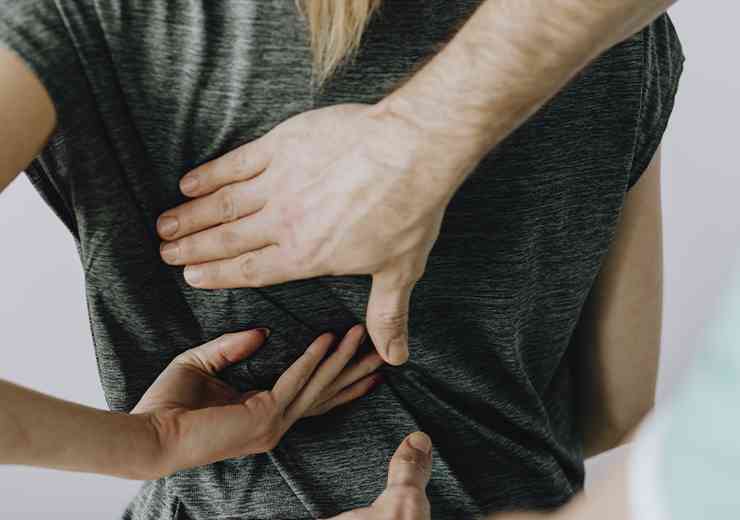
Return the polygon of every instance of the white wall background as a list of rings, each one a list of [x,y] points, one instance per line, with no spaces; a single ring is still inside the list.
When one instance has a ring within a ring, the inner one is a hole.
[[[664,195],[666,262],[664,352],[659,393],[662,398],[680,378],[680,371],[699,336],[706,318],[710,315],[740,237],[740,217],[737,213],[740,179],[735,162],[736,127],[740,110],[740,68],[731,43],[740,13],[739,2],[713,2],[710,10],[704,2],[683,0],[672,12],[688,57],[678,103],[664,147]],[[0,377],[76,402],[101,407],[105,406],[97,374],[84,301],[82,276],[74,246],[67,232],[47,208],[23,176],[0,197],[0,267],[4,274],[0,310]],[[115,518],[138,487],[137,483],[102,477],[14,467],[0,467],[0,517],[11,519],[90,519]],[[604,460],[592,465],[593,473],[603,473]]]

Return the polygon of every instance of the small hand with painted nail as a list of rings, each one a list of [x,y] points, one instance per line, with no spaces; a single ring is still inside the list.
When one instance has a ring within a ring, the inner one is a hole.
[[[226,335],[180,354],[162,373],[145,394],[131,413],[147,415],[159,447],[160,459],[152,462],[151,478],[159,478],[180,470],[231,458],[265,452],[274,448],[289,428],[301,418],[321,414],[364,395],[380,382],[380,375],[374,372],[384,363],[375,352],[355,359],[364,334],[364,327],[358,324],[349,331],[333,351],[334,337],[329,333],[319,336],[296,362],[284,372],[271,390],[241,393],[214,376],[221,370],[252,355],[264,342],[267,333],[263,328]]]

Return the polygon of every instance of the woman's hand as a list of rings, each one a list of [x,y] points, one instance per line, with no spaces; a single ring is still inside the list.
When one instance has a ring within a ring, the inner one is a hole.
[[[386,363],[401,364],[408,358],[407,335],[409,299],[414,285],[424,273],[428,256],[438,236],[445,209],[462,179],[479,160],[465,139],[443,141],[439,136],[431,137],[385,109],[383,105],[344,104],[302,113],[280,124],[268,134],[190,172],[181,182],[182,191],[196,199],[164,213],[158,221],[158,230],[163,239],[162,258],[171,265],[186,265],[185,278],[193,287],[204,288],[258,287],[325,275],[372,274],[373,280],[366,320],[370,336]]]
[[[390,462],[386,489],[371,506],[342,514],[330,520],[430,520],[431,516],[430,504],[426,494],[426,488],[431,477],[432,447],[431,441],[427,435],[420,432],[415,432],[405,438],[393,456]]]
[[[317,338],[306,351],[278,380],[272,390],[240,393],[216,377],[219,371],[252,355],[264,342],[266,331],[259,329],[226,335],[181,354],[166,368],[145,394],[132,413],[148,415],[163,457],[156,463],[155,476],[163,476],[179,470],[230,458],[265,452],[274,448],[288,429],[300,418],[324,413],[335,407],[361,397],[380,382],[380,376],[372,373],[383,364],[377,353],[373,353],[351,363],[364,336],[364,327],[358,324],[348,332],[336,349],[332,351],[333,337],[329,332]]]

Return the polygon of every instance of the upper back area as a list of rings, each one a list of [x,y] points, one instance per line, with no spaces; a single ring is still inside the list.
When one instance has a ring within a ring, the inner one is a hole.
[[[112,409],[128,410],[174,354],[227,331],[266,323],[274,328],[269,348],[232,375],[236,383],[269,384],[318,331],[345,326],[363,316],[368,286],[363,278],[299,282],[262,291],[197,291],[185,285],[179,273],[160,262],[155,225],[158,214],[182,202],[177,181],[190,168],[259,136],[293,114],[330,103],[377,101],[438,47],[482,0],[390,0],[370,27],[357,61],[334,78],[322,93],[311,90],[307,31],[291,0],[166,1],[125,0],[1,0],[0,37],[26,58],[45,84],[58,110],[58,130],[28,174],[77,239],[86,279],[88,303],[104,389]],[[318,516],[370,500],[384,477],[386,458],[404,432],[422,429],[441,439],[455,439],[468,450],[439,452],[431,492],[436,511],[459,508],[461,514],[511,504],[514,496],[525,506],[563,502],[580,484],[582,473],[577,436],[571,420],[570,382],[566,356],[569,335],[617,220],[630,172],[641,102],[645,96],[646,58],[652,58],[646,36],[632,39],[606,55],[484,162],[453,200],[427,273],[414,294],[411,339],[415,357],[403,370],[390,373],[387,387],[341,413],[298,425],[268,465],[248,460],[231,461],[172,477],[172,489],[205,517],[243,517],[268,475],[285,482],[285,509],[308,507]],[[249,486],[212,486],[226,475]],[[557,218],[543,219],[534,208],[546,207]],[[367,444],[358,448],[352,441],[360,431]],[[214,507],[222,515],[206,515]]]

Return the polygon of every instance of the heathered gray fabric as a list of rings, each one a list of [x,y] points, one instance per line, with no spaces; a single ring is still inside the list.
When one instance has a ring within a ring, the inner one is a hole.
[[[522,128],[489,155],[454,197],[425,275],[413,293],[410,338],[413,359],[404,367],[384,369],[388,382],[369,397],[326,416],[300,422],[271,454],[230,460],[146,484],[123,517],[131,519],[295,519],[324,517],[369,503],[383,490],[388,459],[405,434],[421,428],[435,440],[433,479],[428,488],[435,518],[466,518],[497,510],[525,507],[546,508],[565,503],[584,483],[581,443],[575,416],[572,334],[582,306],[614,234],[626,193],[649,161],[667,124],[683,60],[680,45],[667,16],[605,54]],[[259,354],[224,375],[241,388],[267,388],[321,331],[343,332],[365,315],[369,277],[320,278],[255,290],[200,291],[185,285],[181,272],[160,262],[155,225],[158,214],[182,202],[177,180],[191,168],[262,135],[284,119],[312,108],[343,102],[376,102],[437,47],[482,0],[389,0],[371,26],[358,59],[318,94],[310,91],[310,57],[305,26],[290,0],[168,0],[1,0],[0,40],[23,56],[45,82],[59,111],[59,129],[27,175],[75,237],[84,269],[90,320],[104,392],[112,410],[129,410],[175,354],[227,332],[266,324],[275,331]]]

